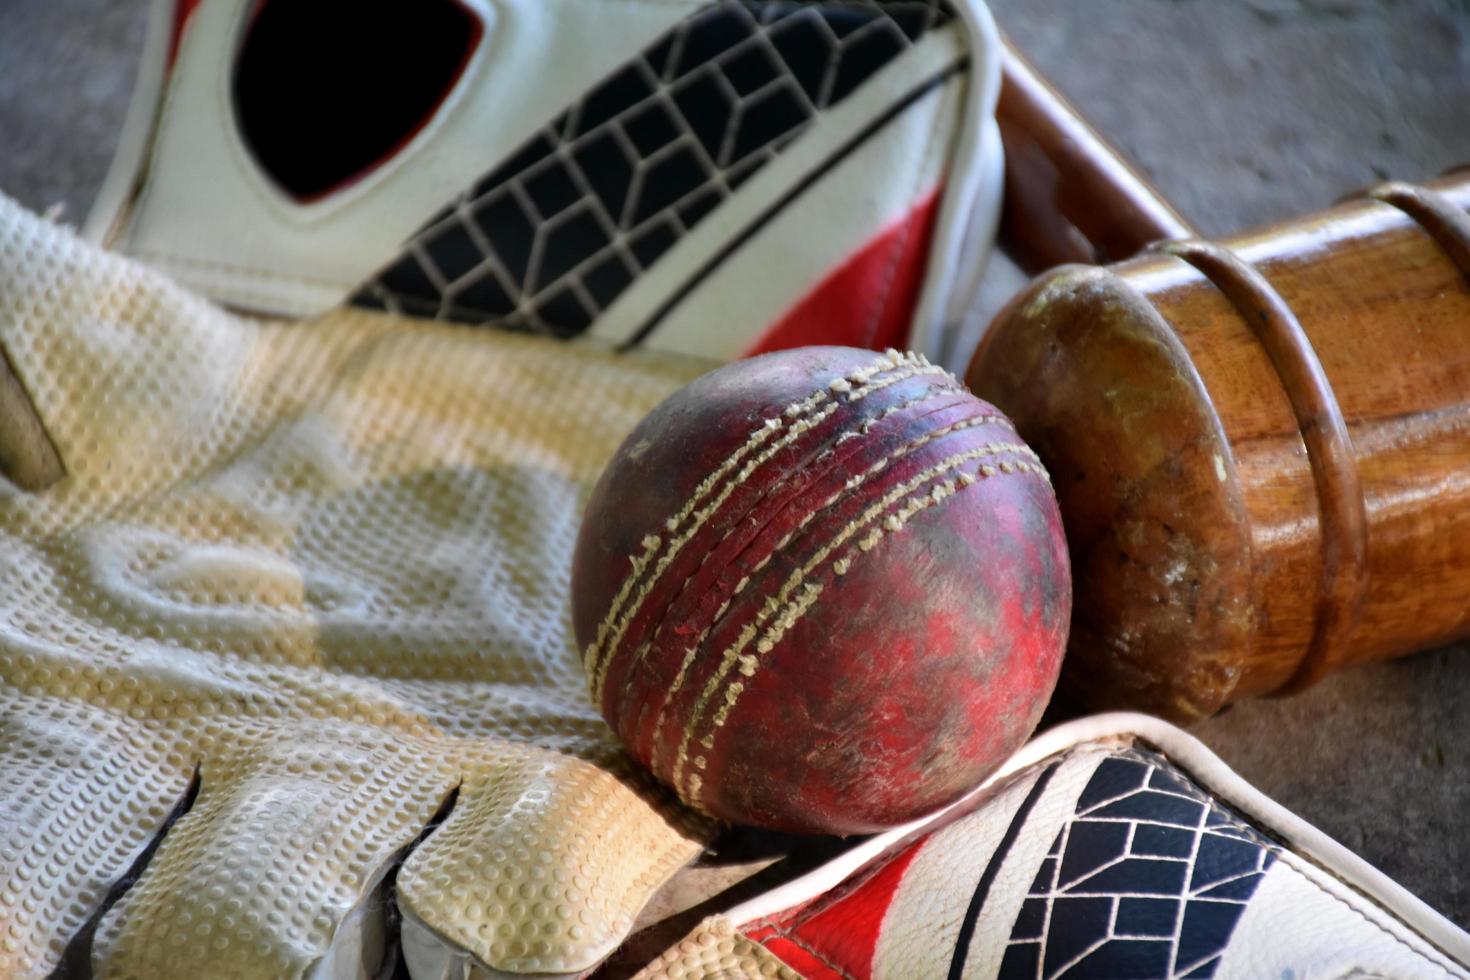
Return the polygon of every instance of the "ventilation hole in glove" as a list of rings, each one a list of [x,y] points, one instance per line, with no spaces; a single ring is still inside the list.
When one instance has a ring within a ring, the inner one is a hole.
[[[262,169],[287,193],[304,204],[353,183],[393,157],[429,122],[454,86],[484,32],[479,18],[457,0],[315,0],[293,2],[260,0],[250,22],[235,67],[233,94],[242,138]]]
[[[97,908],[68,943],[49,980],[84,980],[92,977],[91,958],[96,931],[108,912],[118,903],[145,872],[153,856],[175,823],[190,811],[198,795],[201,782],[199,770],[196,766],[186,791],[162,823],[150,842],[146,845],[124,874],[114,882]]]

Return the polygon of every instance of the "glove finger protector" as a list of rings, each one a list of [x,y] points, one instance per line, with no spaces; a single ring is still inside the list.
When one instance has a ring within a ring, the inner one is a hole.
[[[314,969],[375,970],[374,896],[388,887],[415,926],[491,970],[553,974],[586,971],[616,946],[650,892],[697,852],[706,828],[632,773],[590,704],[567,620],[567,569],[584,491],[640,415],[709,364],[665,355],[616,356],[503,333],[416,323],[356,310],[291,325],[232,317],[131,263],[98,252],[0,198],[0,347],[66,473],[49,487],[26,490],[0,479],[0,920],[0,975],[37,976],[90,961],[96,976],[301,976]]]

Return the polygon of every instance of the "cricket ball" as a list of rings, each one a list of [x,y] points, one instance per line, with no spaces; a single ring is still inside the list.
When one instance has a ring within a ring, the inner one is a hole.
[[[1003,415],[919,355],[822,347],[778,352],[726,365],[696,380],[655,408],[622,444],[592,492],[575,553],[572,584],[574,623],[595,703],[632,753],[691,806],[717,818],[790,832],[869,833],[922,816],[972,790],[1030,735],[1053,690],[1066,640],[1071,598],[1068,558],[1058,508],[1046,472]]]

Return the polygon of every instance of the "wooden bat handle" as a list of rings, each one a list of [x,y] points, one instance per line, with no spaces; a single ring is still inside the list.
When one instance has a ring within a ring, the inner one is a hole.
[[[1155,241],[1195,236],[1188,223],[1153,189],[1007,41],[997,119],[1005,149],[1007,173],[1001,240],[1020,267],[1033,274],[1065,262],[1102,263],[1127,259]]]
[[[1339,667],[1406,654],[1470,636],[1470,214],[1470,173],[1422,187],[1391,183],[1326,212],[1222,241],[1166,243],[1142,257],[1107,268],[1062,267],[1037,280],[1003,309],[978,349],[966,377],[973,389],[1008,413],[1048,466],[1060,499],[1074,566],[1074,619],[1063,687],[1087,707],[1143,709],[1182,721],[1201,718],[1242,697],[1297,691]]]

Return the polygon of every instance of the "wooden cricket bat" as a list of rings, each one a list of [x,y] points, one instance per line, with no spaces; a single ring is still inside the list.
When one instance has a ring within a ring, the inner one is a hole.
[[[1110,268],[1063,266],[1034,281],[1001,312],[976,351],[966,379],[974,391],[1007,412],[1047,465],[1060,498],[1073,564],[1076,603],[1062,689],[1085,707],[1142,709],[1187,723],[1243,697],[1297,691],[1339,667],[1407,654],[1470,636],[1470,215],[1470,173],[1421,187],[1390,183],[1328,211],[1214,243],[1176,239]]]

